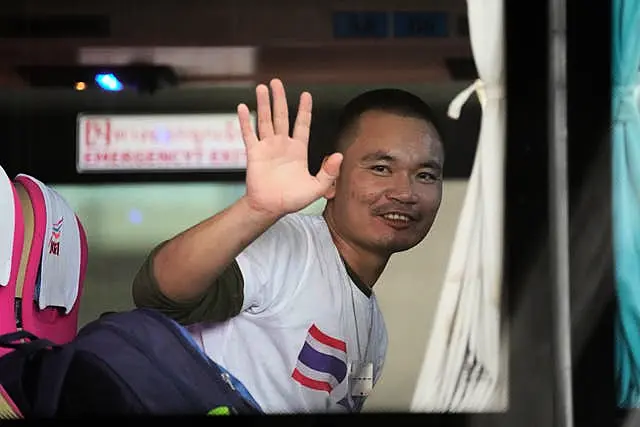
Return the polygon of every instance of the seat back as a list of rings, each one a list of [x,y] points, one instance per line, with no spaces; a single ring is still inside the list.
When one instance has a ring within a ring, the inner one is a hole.
[[[38,336],[59,344],[64,344],[72,340],[77,333],[79,309],[87,263],[87,244],[86,235],[80,221],[64,199],[55,191],[29,175],[21,174],[14,179],[14,185],[22,212],[23,234],[24,238],[17,275],[14,297],[15,312],[14,322],[19,330],[26,330]]]

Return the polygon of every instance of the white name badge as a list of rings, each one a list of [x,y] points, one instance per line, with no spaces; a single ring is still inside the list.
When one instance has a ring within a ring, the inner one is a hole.
[[[369,395],[373,388],[373,363],[357,364],[352,362],[350,368],[351,384],[351,395],[354,397],[365,397]]]

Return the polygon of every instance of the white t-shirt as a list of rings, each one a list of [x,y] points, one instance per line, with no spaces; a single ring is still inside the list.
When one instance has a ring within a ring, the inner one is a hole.
[[[244,279],[244,304],[240,314],[222,323],[192,325],[189,330],[208,356],[227,370],[243,384],[266,413],[287,413],[360,411],[365,398],[352,396],[354,382],[348,372],[358,372],[357,367],[370,363],[373,368],[373,384],[380,378],[387,347],[387,336],[385,324],[374,294],[369,297],[351,280],[322,217],[294,214],[282,218],[236,257]]]

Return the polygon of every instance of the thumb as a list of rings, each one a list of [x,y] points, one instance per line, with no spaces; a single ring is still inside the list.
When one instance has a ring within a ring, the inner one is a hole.
[[[338,176],[340,171],[340,167],[344,156],[340,153],[334,153],[325,160],[322,165],[319,171],[316,175],[317,180],[320,185],[322,192],[329,188]]]

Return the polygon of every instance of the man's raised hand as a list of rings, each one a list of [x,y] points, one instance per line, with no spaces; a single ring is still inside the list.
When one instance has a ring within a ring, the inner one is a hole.
[[[254,131],[248,107],[244,104],[240,104],[237,111],[247,155],[247,170],[246,174],[247,198],[253,208],[277,217],[300,210],[322,197],[337,178],[342,160],[342,154],[334,153],[324,163],[316,176],[311,175],[308,168],[308,145],[312,115],[312,96],[307,92],[303,92],[300,97],[297,117],[295,121],[292,136],[289,135],[289,118],[287,102],[284,86],[279,79],[273,79],[270,83],[273,99],[273,111],[271,107],[269,88],[263,84],[256,86],[258,136]]]

